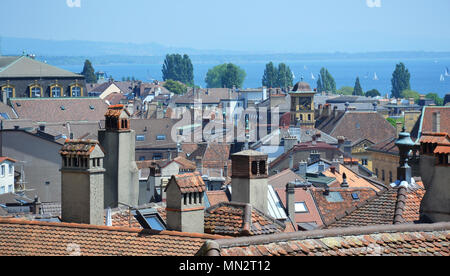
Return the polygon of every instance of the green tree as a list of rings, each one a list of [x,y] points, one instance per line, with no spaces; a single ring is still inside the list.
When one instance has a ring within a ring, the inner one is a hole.
[[[290,86],[293,86],[293,75],[291,70],[286,64],[282,63],[281,62],[278,66],[278,72],[277,83],[277,87],[284,88],[286,88]]]
[[[262,85],[268,87],[268,88],[272,88],[277,87],[278,79],[278,70],[277,70],[272,62],[266,64],[266,69],[265,69],[262,81]]]
[[[405,99],[415,98],[413,99],[415,100],[413,101],[418,102],[420,98],[420,94],[418,92],[411,90],[403,90],[400,96]]]
[[[97,78],[95,74],[95,71],[90,61],[88,60],[86,60],[84,64],[84,67],[82,72],[81,75],[85,76],[85,79],[87,83],[97,83]]]
[[[426,96],[427,99],[430,99],[434,100],[435,104],[438,106],[443,106],[444,104],[444,99],[439,97],[439,95],[435,93],[428,93]]]
[[[361,86],[359,77],[357,77],[354,88],[353,95],[356,96],[363,96],[364,94],[364,93]]]
[[[165,82],[163,86],[163,87],[169,90],[169,91],[179,95],[186,93],[187,90],[187,86],[178,81],[170,80],[170,79],[166,81]]]
[[[353,95],[354,89],[353,87],[348,86],[344,86],[342,87],[338,90],[337,91],[336,93],[340,95]]]
[[[317,86],[317,90],[319,93],[322,92],[327,92],[336,93],[336,83],[334,79],[331,74],[330,74],[326,68],[322,68],[320,71],[319,80],[318,78]]]
[[[410,74],[408,70],[403,63],[398,63],[400,64],[397,64],[391,80],[392,86],[392,97],[397,98],[401,97],[402,92],[405,90],[409,90],[411,89],[410,80]]]
[[[246,75],[245,71],[239,67],[231,63],[218,65],[208,71],[205,80],[208,88],[224,88],[222,87],[232,88],[234,84],[238,89],[243,85]]]
[[[181,56],[180,54],[172,54],[170,55],[166,55],[162,70],[163,78],[164,81],[169,80],[179,81],[185,84],[190,85],[194,85],[194,81],[193,66],[191,61],[188,55]]]
[[[381,96],[381,94],[377,89],[374,89],[367,91],[365,94],[366,97],[374,97]]]

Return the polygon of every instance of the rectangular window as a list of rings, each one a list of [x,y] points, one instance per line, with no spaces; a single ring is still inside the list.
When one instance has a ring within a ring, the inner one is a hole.
[[[136,137],[136,141],[145,141],[145,135],[137,135]]]
[[[298,213],[307,213],[309,212],[307,207],[305,203],[306,202],[298,202],[296,203],[295,204],[295,212]]]
[[[5,188],[6,187],[2,186],[0,188],[0,194],[5,194]]]
[[[13,185],[9,185],[8,188],[8,193],[13,193]]]
[[[1,168],[1,177],[4,177],[5,175],[5,170],[6,172],[5,167],[5,165],[2,165]]]
[[[10,164],[9,167],[9,175],[13,175],[14,169],[13,165]]]
[[[156,139],[159,141],[163,141],[166,140],[166,135],[157,135]]]

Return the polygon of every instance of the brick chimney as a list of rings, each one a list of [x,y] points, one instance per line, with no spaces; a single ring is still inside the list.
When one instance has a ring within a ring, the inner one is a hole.
[[[204,233],[204,212],[205,206],[204,199],[204,195],[206,191],[206,186],[199,172],[180,175],[173,175],[165,189],[166,195],[167,230],[192,233]]]
[[[268,212],[268,166],[267,164],[268,156],[259,152],[251,150],[247,150],[232,155],[232,201],[249,204],[267,214]]]

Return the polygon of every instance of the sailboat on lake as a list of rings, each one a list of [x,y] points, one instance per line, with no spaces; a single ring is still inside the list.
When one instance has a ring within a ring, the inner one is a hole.
[[[441,82],[445,81],[445,78],[443,74],[441,74],[440,79]]]
[[[379,79],[375,71],[374,76],[373,80],[375,81],[378,81]]]
[[[311,79],[314,80],[316,79],[313,73],[311,73]]]
[[[450,75],[448,67],[446,67],[445,76],[446,77],[450,77]]]

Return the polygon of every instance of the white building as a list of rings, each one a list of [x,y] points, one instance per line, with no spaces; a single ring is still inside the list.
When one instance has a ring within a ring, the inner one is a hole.
[[[16,162],[15,160],[7,157],[0,157],[0,194],[10,193],[14,193],[15,192],[14,187],[14,165]]]

